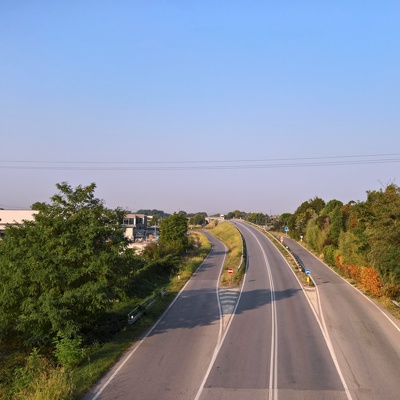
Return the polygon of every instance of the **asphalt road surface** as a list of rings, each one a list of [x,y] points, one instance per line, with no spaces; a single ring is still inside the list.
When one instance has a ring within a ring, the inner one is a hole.
[[[217,286],[226,251],[224,244],[210,236],[213,250],[197,271],[176,300],[144,340],[134,345],[114,368],[86,395],[83,399],[155,400],[168,399],[173,400],[194,398],[203,379],[220,336],[222,328]]]
[[[334,272],[295,241],[285,237],[285,242],[300,258],[307,268],[311,269],[311,275],[316,283],[320,299],[322,312],[331,341],[350,393],[353,399],[374,400],[400,400],[400,323],[377,304],[366,297]]]
[[[223,316],[218,290],[218,283],[226,249],[222,243],[211,237],[212,252],[185,287],[177,299],[148,334],[131,348],[121,360],[83,399],[125,399],[156,400],[160,399],[223,400],[249,399],[290,400],[304,399],[313,400],[400,399],[400,383],[399,324],[334,273],[296,242],[285,239],[312,272],[317,288],[312,302],[279,252],[263,233],[243,222],[233,222],[242,233],[246,243],[248,258],[247,270],[244,279],[233,314]]]
[[[346,393],[319,325],[297,280],[281,255],[265,236],[255,229],[245,224],[236,222],[246,241],[248,257],[248,267],[241,296],[234,316],[224,338],[217,356],[210,369],[198,398],[202,400],[207,399],[233,400],[238,399],[316,399],[346,399]]]

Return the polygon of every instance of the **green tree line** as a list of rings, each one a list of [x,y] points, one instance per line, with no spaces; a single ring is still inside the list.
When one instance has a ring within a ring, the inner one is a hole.
[[[302,203],[293,214],[287,213],[280,216],[276,227],[289,226],[289,236],[297,240],[303,239],[313,250],[322,256],[327,264],[338,268],[347,276],[359,282],[373,294],[386,296],[395,299],[400,299],[400,190],[397,185],[392,184],[383,189],[368,191],[366,201],[351,202],[344,204],[338,200],[331,200],[326,203],[320,198],[316,197]]]
[[[252,212],[248,213],[243,211],[238,210],[234,210],[226,214],[225,218],[229,220],[234,218],[237,219],[242,219],[255,224],[260,225],[265,225],[270,222],[270,216],[261,212]]]
[[[158,274],[168,275],[179,265],[181,256],[191,245],[187,232],[187,218],[176,213],[162,219],[159,242],[139,256],[129,247],[121,223],[126,212],[118,208],[113,210],[105,207],[102,201],[94,196],[95,184],[73,188],[66,183],[56,184],[58,191],[51,199],[50,203],[36,203],[31,207],[39,211],[34,216],[34,220],[6,227],[5,236],[0,242],[0,280],[2,284],[0,292],[0,342],[19,342],[28,347],[39,346],[54,350],[67,340],[87,344],[93,341],[102,341],[99,333],[112,314],[114,304],[125,302],[139,297],[148,286],[149,277]],[[110,323],[113,329],[124,323],[127,316],[123,315]]]

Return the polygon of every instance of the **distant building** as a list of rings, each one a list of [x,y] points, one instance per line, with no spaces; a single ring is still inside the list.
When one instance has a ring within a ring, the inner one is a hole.
[[[133,240],[136,236],[146,236],[142,233],[147,229],[147,216],[143,214],[126,214],[123,220],[122,227],[125,228],[125,236]]]
[[[146,237],[147,220],[147,216],[143,214],[126,214],[122,222],[122,226],[125,230],[125,236],[133,240],[136,237]],[[6,225],[21,224],[25,221],[34,221],[34,215],[39,212],[36,210],[0,210],[0,236],[4,236],[5,229]]]
[[[21,224],[25,221],[34,221],[34,215],[39,212],[35,210],[0,210],[0,236],[4,236],[5,227],[8,225]]]

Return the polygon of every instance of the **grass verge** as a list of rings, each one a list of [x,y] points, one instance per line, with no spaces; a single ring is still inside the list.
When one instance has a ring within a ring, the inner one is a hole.
[[[388,312],[396,318],[400,320],[400,308],[392,302],[389,298],[382,296],[383,297],[378,297],[372,294],[367,290],[358,282],[344,274],[343,271],[336,267],[337,266],[330,265],[324,262],[323,257],[315,252],[315,251],[303,241],[302,246],[311,253],[313,254],[331,269],[348,282],[355,287],[366,296],[376,301],[382,305]],[[278,232],[268,232],[268,234],[272,236],[277,240],[282,234]],[[304,284],[306,278],[304,273],[297,273],[298,276]],[[285,255],[285,257],[294,269],[294,261],[289,259]],[[284,254],[284,250],[279,249],[283,255]],[[278,248],[283,247],[275,243]]]
[[[228,253],[225,261],[224,272],[222,273],[220,285],[222,286],[239,285],[242,281],[245,272],[246,256],[246,251],[245,244],[239,231],[234,225],[228,222],[223,222],[208,230],[209,232],[223,242],[228,247]],[[228,268],[232,268],[233,272],[232,274],[228,274]]]

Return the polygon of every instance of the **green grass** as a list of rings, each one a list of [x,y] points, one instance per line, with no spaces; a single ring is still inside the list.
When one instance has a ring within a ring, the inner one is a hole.
[[[228,253],[224,265],[224,271],[221,277],[221,286],[239,285],[242,281],[245,270],[245,250],[244,242],[242,245],[242,236],[236,227],[232,224],[228,222],[222,222],[208,231],[223,242],[224,242],[228,249]],[[228,274],[228,268],[233,268],[233,274]]]

